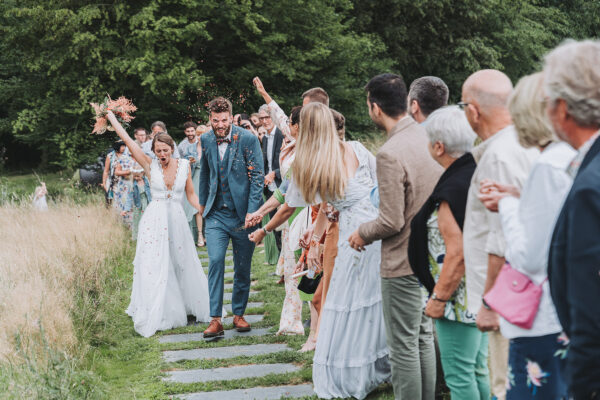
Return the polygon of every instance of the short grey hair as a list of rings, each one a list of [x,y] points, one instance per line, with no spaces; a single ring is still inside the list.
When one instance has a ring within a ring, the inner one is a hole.
[[[264,105],[261,105],[258,111],[259,113],[263,112],[269,115],[269,106],[266,104],[262,104]]]
[[[457,158],[471,150],[477,136],[471,127],[463,111],[457,106],[446,106],[435,111],[426,119],[425,127],[429,140],[432,145],[438,142],[444,144],[446,153],[452,157]]]
[[[433,76],[426,76],[415,79],[411,84],[408,95],[410,101],[415,100],[417,101],[421,110],[425,116],[427,116],[437,109],[447,105],[449,96],[449,90],[446,84],[441,78]]]
[[[544,90],[549,99],[554,102],[559,99],[564,99],[569,113],[580,126],[600,126],[600,41],[592,40],[579,41],[568,40],[546,55],[544,67]]]
[[[160,121],[156,121],[152,123],[151,126],[150,130],[152,131],[154,127],[158,126],[159,127],[162,129],[164,133],[168,133],[165,122]]]

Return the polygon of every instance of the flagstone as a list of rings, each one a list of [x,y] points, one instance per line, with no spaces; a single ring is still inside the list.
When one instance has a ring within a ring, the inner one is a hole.
[[[172,371],[167,373],[167,377],[163,379],[164,381],[182,383],[191,383],[217,381],[229,381],[241,379],[261,377],[271,374],[277,374],[295,372],[301,368],[293,364],[288,364],[278,363],[276,364],[258,364],[208,369],[198,369],[178,371]],[[221,397],[228,399],[230,397]]]
[[[163,351],[163,359],[167,362],[174,362],[184,360],[217,359],[225,359],[243,356],[252,356],[268,354],[291,350],[286,344],[256,344],[254,345],[226,346],[222,347],[198,349],[186,350]]]
[[[247,304],[247,309],[258,308],[265,306],[263,302],[250,302],[248,303]],[[226,309],[228,313],[232,313],[232,308],[231,304],[224,304],[224,308]]]
[[[202,331],[197,333],[181,334],[166,335],[159,338],[159,343],[178,343],[200,341],[205,341]],[[248,332],[238,332],[234,329],[225,331],[225,334],[223,339],[227,340],[235,337],[256,336],[264,336],[269,334],[269,328],[263,328],[259,329],[253,329]]]
[[[255,400],[259,399],[264,400],[277,400],[283,398],[294,398],[305,397],[314,395],[313,386],[308,383],[303,385],[292,385],[268,387],[257,387],[246,389],[240,389],[225,391],[217,391],[187,394],[174,396],[177,398],[184,400]]]

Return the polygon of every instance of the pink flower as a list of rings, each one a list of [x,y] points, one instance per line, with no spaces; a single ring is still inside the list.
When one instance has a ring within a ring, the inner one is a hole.
[[[543,371],[537,362],[534,362],[530,360],[527,360],[527,365],[526,367],[528,376],[528,380],[534,385],[541,388],[543,378],[547,377],[549,374]]]

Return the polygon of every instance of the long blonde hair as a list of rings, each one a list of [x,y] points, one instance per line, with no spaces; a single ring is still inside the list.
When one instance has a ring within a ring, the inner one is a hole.
[[[328,107],[319,103],[310,103],[303,107],[300,116],[300,124],[297,142],[295,159],[293,163],[293,178],[307,203],[314,204],[318,192],[323,201],[331,201],[343,197],[347,180],[344,162],[344,152],[335,125],[333,115]]]

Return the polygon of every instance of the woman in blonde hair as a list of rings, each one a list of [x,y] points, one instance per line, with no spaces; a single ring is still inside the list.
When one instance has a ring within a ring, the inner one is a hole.
[[[360,224],[376,217],[377,211],[371,203],[369,197],[371,189],[376,183],[375,159],[371,153],[358,142],[344,142],[339,138],[330,109],[321,103],[311,103],[303,107],[300,117],[300,127],[293,166],[293,183],[286,194],[286,201],[292,208],[321,202],[321,210],[325,210],[327,201],[340,211],[338,253],[326,300],[321,310],[322,315],[313,364],[313,379],[316,393],[321,398],[346,397],[365,398],[373,389],[390,378],[390,369],[383,316],[379,269],[380,265],[380,242],[376,242],[359,252],[352,249],[347,240],[349,236]],[[318,245],[327,225],[327,216],[321,211],[315,222],[307,263],[311,269],[320,270]]]

